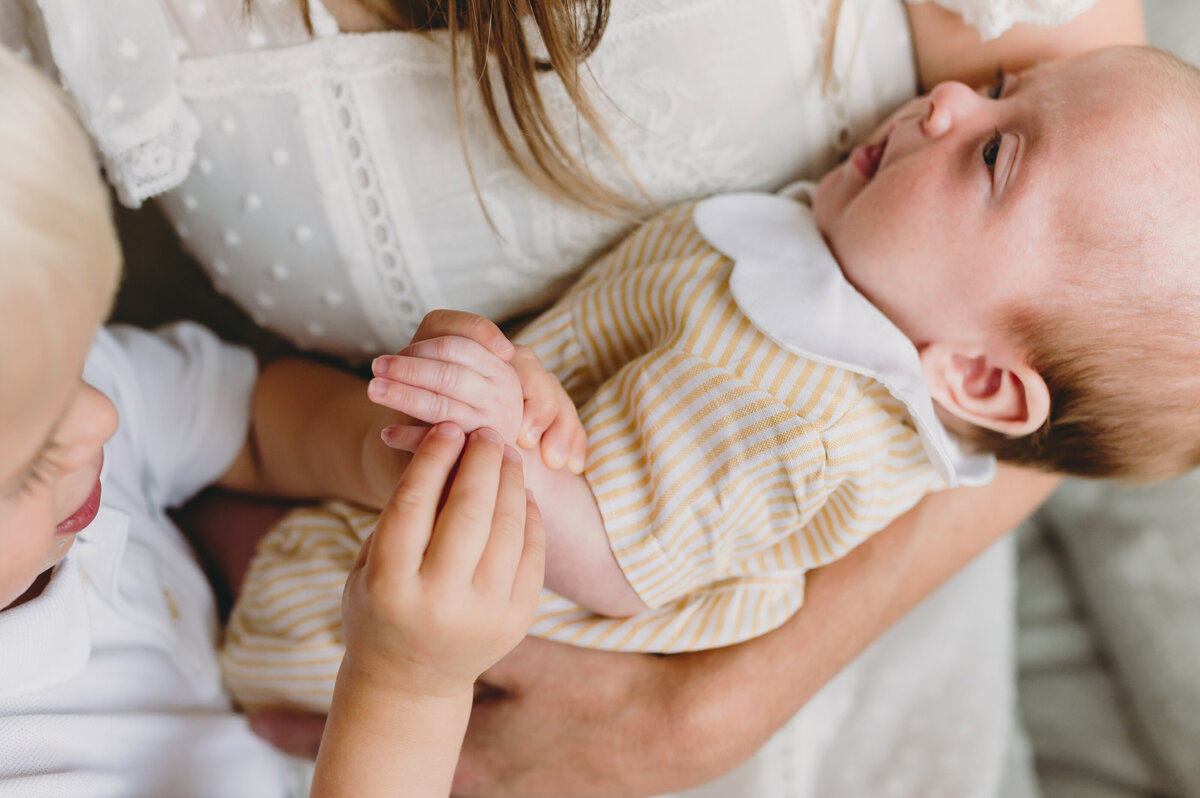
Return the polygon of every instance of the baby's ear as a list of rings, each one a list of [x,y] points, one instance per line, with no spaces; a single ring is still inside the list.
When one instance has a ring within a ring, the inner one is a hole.
[[[925,346],[920,353],[921,364],[932,398],[951,414],[974,425],[1016,437],[1026,435],[1040,428],[1048,417],[1050,406],[1049,391],[1043,378],[1022,359],[989,357],[986,353],[951,344],[933,343]]]

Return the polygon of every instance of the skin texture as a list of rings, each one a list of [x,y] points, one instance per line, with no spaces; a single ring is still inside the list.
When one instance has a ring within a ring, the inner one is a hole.
[[[340,668],[323,745],[318,756],[311,795],[315,798],[387,796],[401,794],[417,798],[447,795],[457,754],[471,707],[473,683],[481,671],[513,647],[527,629],[540,593],[544,547],[538,510],[524,489],[520,455],[491,429],[480,429],[467,440],[459,427],[450,423],[436,425],[419,445],[348,578],[342,602],[347,653]]]
[[[499,666],[483,678],[498,687],[494,700],[479,704],[473,713],[454,789],[462,797],[508,798],[517,796],[646,795],[700,782],[735,767],[862,649],[957,570],[1035,508],[1056,484],[1056,478],[1003,468],[988,487],[932,495],[843,560],[814,573],[807,588],[806,610],[766,637],[732,648],[668,658],[611,655],[536,641],[524,643],[509,659],[524,667]],[[922,11],[936,9],[931,3],[908,6],[923,79],[928,86],[944,79],[991,80],[1000,66],[1015,72],[1041,60],[1109,44],[1140,44],[1145,40],[1139,1],[1103,0],[1065,28],[1041,31],[1022,26],[983,49],[963,48],[960,36],[977,35],[952,14],[946,30],[933,27]]]
[[[384,446],[379,431],[402,418],[367,401],[364,381],[308,361],[284,360],[267,367],[255,385],[249,438],[219,484],[242,491],[295,497],[344,496],[367,505],[386,506],[348,581],[343,604],[347,647],[312,792],[315,797],[388,795],[443,796],[448,793],[478,674],[519,642],[529,624],[542,586],[544,543],[539,514],[524,486],[521,456],[491,429],[478,430],[468,443],[460,427],[440,424],[416,450],[415,459]],[[52,274],[43,292],[9,280],[0,294],[0,313],[9,333],[0,364],[4,423],[0,427],[0,544],[7,555],[0,566],[0,606],[6,609],[37,597],[49,582],[49,569],[66,555],[83,524],[64,527],[98,485],[103,445],[117,429],[117,412],[111,401],[81,378],[85,357],[110,304],[117,272],[96,268],[74,281]]]
[[[738,765],[839,670],[892,623],[1036,507],[1056,484],[1056,478],[1004,468],[989,487],[949,491],[931,496],[844,559],[810,575],[804,611],[765,637],[726,649],[667,657],[588,651],[531,639],[483,677],[491,689],[474,709],[455,781],[455,795],[472,797],[649,795],[702,782]],[[1139,44],[1145,39],[1137,0],[1102,0],[1067,26],[1047,30],[1021,26],[980,48],[977,33],[956,16],[929,3],[908,5],[922,81],[928,87],[948,78],[975,84],[993,80],[998,66],[1016,72],[1043,60],[1109,44]],[[319,738],[320,721],[276,714],[257,717],[256,728],[291,751],[312,754]]]
[[[37,577],[62,559],[73,545],[75,534],[57,528],[87,501],[96,486],[101,466],[101,445],[116,431],[116,412],[109,400],[82,380],[82,369],[93,331],[107,313],[116,282],[114,269],[99,268],[76,281],[52,280],[50,291],[38,291],[19,276],[7,274],[0,288],[0,318],[4,319],[8,334],[0,336],[0,437],[0,548],[5,554],[0,563],[0,608],[32,598],[45,584]]]
[[[1138,283],[1144,265],[1138,257],[1098,272],[1089,258],[1064,256],[1085,241],[1097,249],[1119,251],[1143,222],[1142,209],[1162,205],[1163,181],[1146,163],[1180,161],[1185,139],[1145,120],[1160,117],[1166,90],[1150,56],[1135,48],[1116,48],[1041,65],[975,91],[959,82],[945,82],[899,109],[842,164],[820,180],[814,202],[816,220],[848,279],[917,346],[931,391],[941,408],[963,422],[1018,436],[1037,430],[1049,415],[1049,390],[1022,353],[1022,342],[1010,323],[1013,308],[1042,307],[1085,313],[1099,296],[1119,296]],[[1157,270],[1170,284],[1184,285],[1190,271],[1168,261]]]

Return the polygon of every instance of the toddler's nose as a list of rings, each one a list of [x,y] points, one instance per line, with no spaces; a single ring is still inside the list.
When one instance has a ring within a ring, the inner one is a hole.
[[[965,84],[955,81],[946,81],[935,86],[928,95],[928,107],[922,123],[922,129],[925,134],[935,138],[946,134],[963,115],[969,113],[982,99],[975,91]]]
[[[109,398],[85,382],[77,399],[72,405],[62,423],[62,436],[67,440],[60,455],[60,466],[63,472],[69,472],[81,467],[93,457],[100,448],[116,431],[118,420],[115,408]]]

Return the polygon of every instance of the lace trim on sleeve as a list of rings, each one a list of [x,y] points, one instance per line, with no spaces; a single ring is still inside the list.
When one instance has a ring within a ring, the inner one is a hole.
[[[995,39],[1017,24],[1030,24],[1044,26],[1053,26],[1068,22],[1086,11],[1094,4],[1095,0],[936,0],[937,4],[961,15],[964,21],[978,29],[983,40]],[[905,0],[910,3],[923,2],[927,0]]]
[[[146,123],[137,125],[143,135],[129,137],[121,136],[108,137],[108,141],[97,139],[106,176],[116,191],[119,201],[127,207],[136,208],[145,200],[176,187],[185,179],[194,161],[195,145],[200,133],[199,123],[191,111],[174,92],[160,107],[147,115]]]
[[[190,169],[200,129],[198,121],[176,92],[176,57],[173,40],[158,0],[36,0],[44,21],[52,57],[65,87],[76,102],[82,121],[96,142],[107,176],[123,205],[136,208],[145,199],[180,184]]]

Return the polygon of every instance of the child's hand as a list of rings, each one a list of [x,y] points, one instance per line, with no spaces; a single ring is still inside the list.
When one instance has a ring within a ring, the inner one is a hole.
[[[531,620],[543,581],[544,543],[540,514],[524,489],[520,456],[488,428],[472,434],[464,447],[464,434],[456,425],[445,423],[433,427],[419,446],[347,579],[342,608],[347,654],[342,668],[378,688],[409,695],[447,696],[469,691],[476,677],[521,641]]]
[[[575,473],[582,473],[586,454],[586,435],[573,403],[557,379],[543,367],[531,350],[526,347],[514,347],[495,324],[480,316],[462,311],[436,310],[426,315],[413,338],[413,344],[441,337],[454,336],[470,339],[501,360],[508,362],[516,372],[520,382],[523,404],[520,431],[516,438],[518,445],[528,448],[539,445],[543,461],[553,470],[568,466]],[[394,428],[385,434],[384,439],[393,447],[411,450],[425,433],[414,429]],[[382,358],[373,366],[378,379],[392,379],[390,368],[395,363]],[[386,398],[378,402],[399,410]]]

